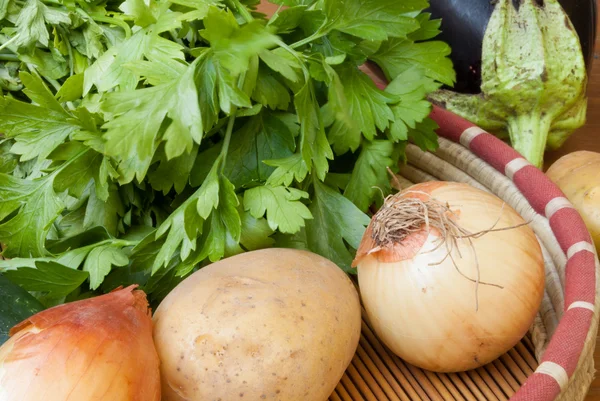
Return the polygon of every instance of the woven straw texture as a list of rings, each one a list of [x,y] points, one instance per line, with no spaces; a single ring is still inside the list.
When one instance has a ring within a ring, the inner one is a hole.
[[[422,400],[450,400],[579,401],[584,399],[594,375],[593,353],[598,325],[598,295],[600,267],[594,246],[581,218],[557,187],[506,144],[448,111],[435,107],[431,115],[440,127],[440,148],[434,153],[425,153],[412,144],[407,147],[408,164],[401,167],[400,173],[392,183],[400,190],[418,182],[437,180],[463,182],[496,194],[531,223],[544,252],[546,272],[545,295],[539,312],[527,336],[514,348],[497,360],[479,369],[457,374],[440,374],[424,371],[406,363],[392,353],[376,338],[367,321],[363,321],[363,333],[355,358],[329,400],[347,401]]]

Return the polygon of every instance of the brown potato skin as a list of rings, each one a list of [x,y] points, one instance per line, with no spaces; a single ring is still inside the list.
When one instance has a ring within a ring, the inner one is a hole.
[[[154,336],[161,363],[163,401],[231,401],[235,400],[324,401],[330,396],[352,359],[357,348],[361,329],[361,312],[358,294],[352,282],[339,267],[323,257],[304,251],[271,248],[237,255],[210,265],[191,275],[173,290],[158,307],[154,316]]]

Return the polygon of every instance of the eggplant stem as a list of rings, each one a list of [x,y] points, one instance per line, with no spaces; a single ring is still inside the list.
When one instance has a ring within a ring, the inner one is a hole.
[[[543,161],[549,132],[551,125],[551,119],[540,115],[540,113],[532,113],[509,118],[507,122],[509,134],[512,146],[516,150],[526,159],[535,166],[539,168],[543,168]]]

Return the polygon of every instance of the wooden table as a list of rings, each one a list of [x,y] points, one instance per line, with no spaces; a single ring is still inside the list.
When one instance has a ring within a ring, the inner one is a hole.
[[[588,96],[589,100],[588,105],[587,121],[586,125],[575,132],[567,141],[562,148],[556,151],[547,153],[545,157],[546,165],[548,166],[560,157],[568,153],[578,150],[588,150],[600,152],[600,30],[599,28],[595,52],[595,58],[588,86]],[[593,383],[586,401],[600,401],[600,374]],[[595,361],[596,369],[600,372],[600,336],[598,339],[598,345],[595,352]],[[271,13],[278,7],[267,3],[262,5],[262,12]]]

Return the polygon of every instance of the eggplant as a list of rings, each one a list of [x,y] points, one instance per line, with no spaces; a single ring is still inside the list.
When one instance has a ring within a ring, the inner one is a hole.
[[[479,93],[481,84],[482,45],[488,22],[494,9],[494,0],[430,0],[430,5],[427,12],[431,13],[432,18],[441,20],[441,32],[436,38],[449,44],[452,49],[451,58],[453,62],[457,77],[453,90],[462,93]],[[590,72],[593,61],[597,29],[597,0],[558,0],[577,32],[580,41],[588,73]],[[519,7],[518,0],[514,0],[512,5]],[[538,4],[542,4],[542,0],[538,0]]]
[[[458,82],[453,88],[445,88],[430,94],[430,100],[503,139],[509,139],[512,146],[534,165],[541,168],[546,149],[558,149],[575,130],[585,124],[587,108],[587,74],[592,62],[596,29],[596,0],[564,0],[566,8],[557,0],[479,0],[430,0],[432,17],[441,18],[443,34],[440,38],[450,44]],[[568,9],[572,13],[573,19],[567,13]]]

